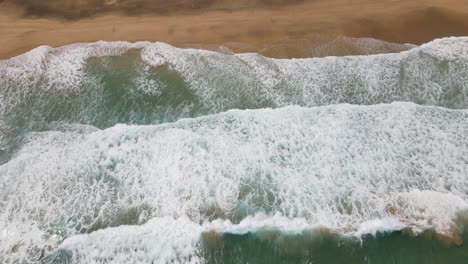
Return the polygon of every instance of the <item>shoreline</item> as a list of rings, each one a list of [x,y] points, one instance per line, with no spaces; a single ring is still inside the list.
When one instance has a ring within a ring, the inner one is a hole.
[[[306,39],[315,39],[319,36],[367,37],[397,43],[422,44],[441,37],[468,35],[468,6],[458,0],[418,0],[414,1],[384,0],[377,3],[370,0],[331,0],[327,1],[310,1],[271,8],[257,8],[222,11],[209,8],[200,8],[168,15],[143,14],[135,16],[112,14],[107,14],[73,20],[63,20],[48,16],[37,18],[25,16],[24,10],[4,4],[0,6],[0,59],[7,59],[24,53],[40,45],[56,47],[79,42],[114,41],[161,41],[178,47],[220,45],[227,43],[242,43],[246,49],[257,50],[276,44]],[[285,57],[298,57],[293,54],[286,54]]]

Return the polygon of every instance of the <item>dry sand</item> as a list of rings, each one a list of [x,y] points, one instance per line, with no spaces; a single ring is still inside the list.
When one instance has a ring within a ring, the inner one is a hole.
[[[49,0],[45,1],[29,0],[16,1],[21,5],[13,5],[11,0],[0,0],[0,59],[5,59],[25,52],[40,45],[60,46],[78,42],[92,42],[100,40],[113,41],[120,40],[133,41],[161,41],[178,46],[192,46],[196,44],[202,47],[227,43],[240,51],[256,51],[276,43],[285,43],[331,35],[376,38],[392,42],[420,44],[438,37],[468,35],[468,0],[291,0],[242,0],[238,1],[218,0],[152,0],[131,1],[117,0],[98,1],[94,0]],[[37,7],[30,3],[51,3]],[[174,3],[171,5],[159,6],[154,3]],[[289,54],[285,57],[300,57],[300,55]],[[105,7],[95,3],[108,3]]]

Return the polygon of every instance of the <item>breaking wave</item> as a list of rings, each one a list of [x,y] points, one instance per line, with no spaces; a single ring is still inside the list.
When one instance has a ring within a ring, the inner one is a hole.
[[[22,239],[22,248],[38,244],[56,248],[56,243],[75,234],[86,233],[112,226],[142,224],[153,218],[168,217],[182,218],[192,226],[222,219],[235,224],[219,224],[222,231],[241,232],[243,222],[247,217],[260,213],[284,216],[300,227],[321,226],[343,235],[357,235],[375,232],[389,223],[391,229],[407,228],[416,233],[429,229],[448,237],[458,237],[461,229],[456,220],[458,215],[468,209],[467,199],[468,143],[468,112],[404,103],[395,103],[388,105],[366,106],[340,105],[314,108],[288,107],[279,109],[239,110],[193,119],[184,119],[169,124],[142,126],[117,125],[104,130],[82,125],[66,125],[53,131],[30,133],[21,149],[13,159],[0,167],[3,182],[2,223],[8,230],[29,234],[31,241]],[[10,248],[18,244],[16,233],[5,237],[12,238]],[[265,221],[266,225],[278,225],[275,221]]]
[[[40,262],[45,263],[244,263],[255,258],[249,247],[268,253],[257,263],[281,262],[281,258],[269,261],[266,256],[281,252],[305,263],[317,257],[316,253],[339,244],[353,252],[349,257],[361,264],[369,256],[359,245],[382,234],[391,234],[382,240],[397,244],[396,232],[417,236],[430,232],[441,241],[462,246],[468,214],[468,111],[468,62],[468,38],[446,38],[396,54],[298,59],[272,59],[251,53],[230,55],[209,51],[175,48],[166,44],[143,42],[131,44],[126,42],[79,44],[54,49],[44,46],[12,59],[0,62],[0,259],[4,263]]]

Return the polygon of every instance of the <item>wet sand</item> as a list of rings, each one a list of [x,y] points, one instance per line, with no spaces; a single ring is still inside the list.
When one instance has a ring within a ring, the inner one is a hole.
[[[277,43],[294,43],[312,39],[316,40],[318,36],[339,36],[376,38],[391,42],[420,44],[439,37],[468,35],[468,5],[465,0],[318,0],[276,0],[245,0],[236,2],[224,0],[174,1],[172,5],[160,6],[162,0],[148,2],[147,0],[133,1],[134,5],[123,5],[117,0],[103,1],[109,5],[103,8],[92,0],[71,0],[59,2],[55,0],[49,0],[50,6],[42,6],[31,8],[31,3],[39,1],[20,0],[21,5],[12,5],[11,1],[3,0],[0,4],[0,59],[6,59],[23,53],[40,45],[59,46],[78,42],[111,41],[124,40],[133,42],[138,41],[161,41],[183,47],[218,45],[227,43],[237,51],[257,51]],[[284,48],[281,56],[274,53],[268,55],[275,57],[302,57],[293,52],[285,55]]]

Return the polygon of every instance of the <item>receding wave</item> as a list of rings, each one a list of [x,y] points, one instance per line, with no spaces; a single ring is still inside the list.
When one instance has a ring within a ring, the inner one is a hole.
[[[89,125],[57,124],[52,131],[28,133],[21,148],[10,161],[0,166],[2,200],[0,204],[0,225],[6,229],[0,239],[3,248],[0,258],[7,262],[22,259],[52,261],[67,259],[87,263],[160,263],[183,262],[202,263],[219,257],[219,250],[243,250],[233,247],[232,240],[261,241],[292,247],[293,252],[307,252],[307,245],[314,246],[314,234],[321,234],[334,240],[336,236],[360,238],[364,235],[397,230],[417,235],[430,229],[441,238],[456,244],[461,241],[467,212],[468,130],[468,112],[410,103],[394,103],[372,106],[339,105],[313,108],[294,106],[277,109],[233,110],[223,113],[158,125],[118,125],[102,130]]]

